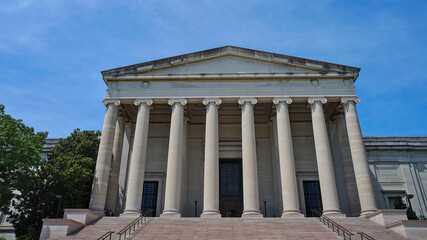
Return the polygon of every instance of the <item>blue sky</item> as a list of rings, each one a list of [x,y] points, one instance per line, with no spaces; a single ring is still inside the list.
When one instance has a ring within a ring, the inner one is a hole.
[[[105,96],[105,85],[99,71],[117,67],[227,45],[231,45],[354,66],[362,68],[355,88],[362,101],[357,106],[364,136],[386,136],[427,135],[427,109],[426,105],[427,85],[427,1],[335,1],[331,0],[313,1],[233,1],[213,0],[209,1],[129,0],[115,1],[103,0],[1,0],[0,5],[0,103],[5,105],[7,113],[40,131],[49,131],[49,137],[67,137],[75,128],[86,129],[102,129],[105,108],[101,103]]]

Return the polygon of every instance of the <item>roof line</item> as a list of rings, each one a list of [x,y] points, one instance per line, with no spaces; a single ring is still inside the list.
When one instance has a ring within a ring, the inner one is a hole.
[[[145,67],[149,67],[153,68],[182,63],[193,60],[200,60],[228,54],[232,54],[263,59],[266,60],[281,62],[287,64],[303,66],[313,68],[343,72],[350,72],[355,74],[359,74],[360,68],[344,65],[309,59],[274,53],[227,45],[222,47],[214,48],[165,58],[140,63],[107,70],[101,71],[101,75],[119,75],[137,71]]]

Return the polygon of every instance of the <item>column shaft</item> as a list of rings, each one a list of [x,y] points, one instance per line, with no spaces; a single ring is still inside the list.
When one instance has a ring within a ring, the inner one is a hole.
[[[336,185],[335,181],[333,165],[330,149],[325,120],[322,103],[326,103],[326,98],[309,98],[308,101],[311,105],[311,109],[313,130],[316,154],[322,201],[324,214],[341,214],[337,193]]]
[[[120,170],[119,174],[118,183],[118,192],[116,205],[115,212],[119,213],[123,213],[125,207],[126,197],[127,182],[128,172],[128,167],[130,160],[130,151],[131,139],[132,123],[128,122],[130,123],[125,123],[124,131],[124,135],[122,151]]]
[[[165,197],[165,205],[163,213],[162,212],[161,217],[181,217],[180,207],[180,203],[182,162],[183,143],[184,111],[183,105],[184,105],[188,102],[184,99],[169,99],[168,103],[172,106],[172,110],[170,131],[169,144],[167,168],[166,182]]]
[[[255,98],[243,99],[242,98],[237,101],[242,105],[242,159],[243,181],[243,195],[244,209],[242,217],[263,217],[259,210],[259,198],[258,179],[257,166],[256,145],[255,130],[254,119],[253,104],[256,104],[257,100]]]
[[[360,101],[358,98],[342,98],[341,100],[344,104],[344,111],[346,120],[347,130],[349,140],[355,175],[359,197],[360,198],[361,212],[362,215],[374,212],[378,210],[372,185],[368,163],[362,135],[357,114],[356,107],[356,103]]]
[[[126,195],[126,206],[123,214],[141,214],[141,209],[143,188],[146,158],[148,137],[150,106],[153,102],[151,99],[145,99],[143,100],[135,100],[135,105],[139,105],[138,109],[134,141],[133,150],[131,159],[130,163],[128,183]]]
[[[350,149],[346,127],[344,114],[338,114],[336,121],[338,138],[340,149],[340,154],[343,168],[348,200],[349,206],[350,216],[358,216],[360,213],[360,206],[355,177],[354,171]]]
[[[106,208],[113,210],[114,214],[117,215],[115,211],[118,189],[118,176],[120,171],[121,157],[123,144],[124,132],[124,122],[125,122],[123,117],[119,116],[116,122],[116,126],[112,153],[111,168],[109,179],[107,194],[106,204]]]
[[[93,182],[90,202],[89,207],[91,210],[102,214],[104,211],[108,186],[108,182],[110,170],[111,161],[114,136],[118,112],[117,106],[120,104],[120,100],[104,100],[103,104],[107,106],[101,138],[98,153]]]
[[[281,184],[282,188],[283,210],[282,217],[304,217],[300,212],[298,198],[297,182],[295,169],[293,149],[291,132],[289,114],[287,104],[292,104],[292,99],[288,98],[276,98],[272,100],[277,105],[276,109],[277,115],[277,127],[279,151],[280,166]]]
[[[205,155],[204,178],[204,193],[203,212],[201,217],[221,217],[219,210],[219,144],[218,121],[218,109],[217,105],[221,104],[221,99],[204,99],[203,104],[207,105],[206,111],[205,142]]]

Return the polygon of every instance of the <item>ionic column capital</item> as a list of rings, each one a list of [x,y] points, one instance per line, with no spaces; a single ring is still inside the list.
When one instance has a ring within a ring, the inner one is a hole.
[[[216,105],[220,105],[222,102],[223,101],[219,98],[204,98],[202,102],[204,105],[208,105],[210,103],[215,103]]]
[[[351,97],[342,97],[341,99],[341,103],[344,104],[349,103],[347,102],[352,101],[356,104],[360,102],[360,98],[359,98],[355,96]]]
[[[120,104],[120,100],[116,99],[104,99],[102,102],[103,105],[106,106],[111,103],[115,105],[115,106],[119,106]]]
[[[187,104],[187,100],[184,98],[172,98],[168,100],[168,104],[172,106],[173,105],[176,103],[179,103],[184,106],[185,105]]]
[[[255,98],[247,97],[245,98],[239,98],[238,101],[239,104],[242,105],[247,102],[251,103],[253,105],[257,104],[257,99]]]
[[[144,103],[149,106],[151,106],[153,104],[153,100],[152,99],[148,99],[148,98],[146,99],[135,99],[134,101],[134,105],[138,106],[142,103]]]
[[[325,104],[327,103],[327,99],[324,97],[309,97],[307,100],[309,104],[313,104],[317,101],[322,102],[320,103]]]
[[[272,98],[274,99],[272,100],[274,104],[279,104],[281,102],[286,102],[288,105],[292,103],[292,98],[288,97],[274,97],[276,98]]]

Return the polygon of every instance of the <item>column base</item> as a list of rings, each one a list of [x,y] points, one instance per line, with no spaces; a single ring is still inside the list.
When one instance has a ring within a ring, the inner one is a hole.
[[[219,211],[215,210],[206,210],[208,211],[203,211],[201,215],[200,214],[200,218],[221,218],[221,215]]]
[[[125,210],[124,213],[120,214],[119,218],[120,217],[137,217],[141,215],[141,212],[137,210]]]
[[[285,218],[304,218],[304,214],[303,214],[298,210],[293,210],[289,211],[283,211],[282,214],[282,216],[280,217]]]
[[[339,210],[323,210],[322,214],[330,218],[346,218],[346,215],[344,214]]]
[[[96,208],[89,208],[89,210],[95,213],[100,215],[105,216],[105,210]]]
[[[380,210],[376,209],[370,209],[368,210],[362,210],[360,214],[360,216],[366,216],[374,213]]]
[[[167,210],[165,211],[161,214],[160,215],[161,218],[179,218],[181,217],[181,213],[178,211],[171,210]]]
[[[260,210],[244,210],[242,216],[242,218],[263,218],[263,215],[258,211]]]

